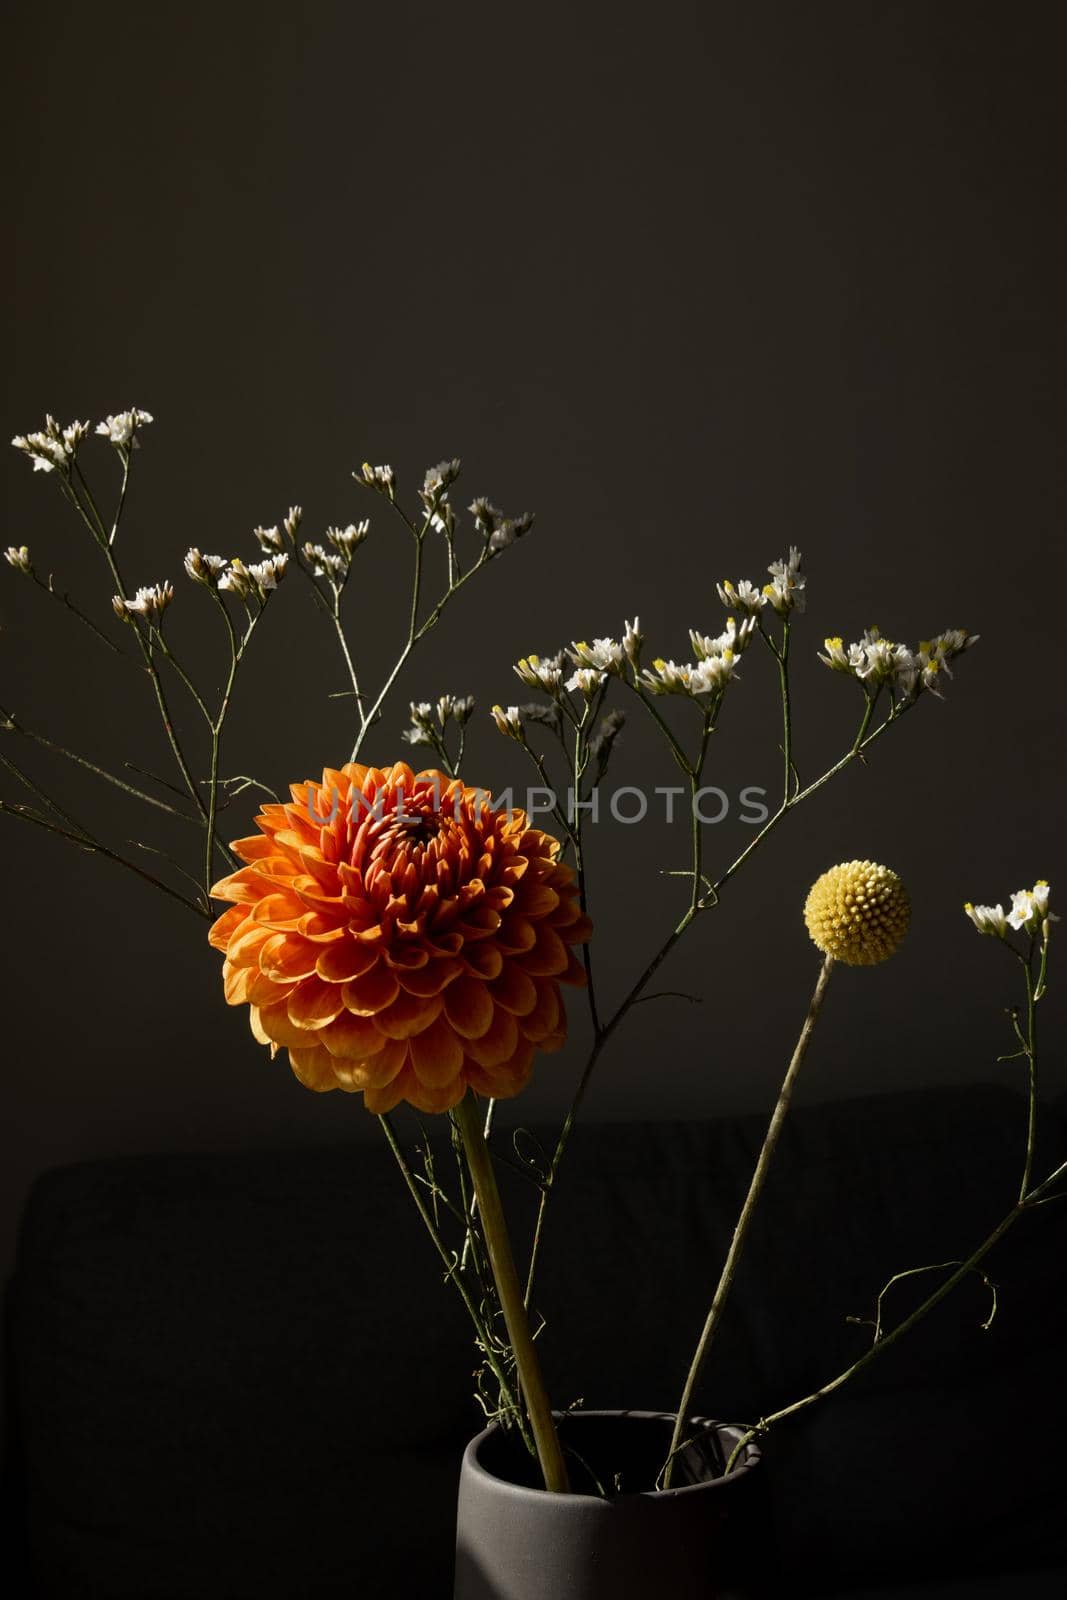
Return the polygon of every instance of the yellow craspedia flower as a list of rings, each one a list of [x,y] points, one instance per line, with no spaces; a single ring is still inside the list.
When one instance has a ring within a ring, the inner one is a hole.
[[[858,860],[836,865],[820,876],[811,888],[803,911],[810,937],[822,952],[848,965],[860,966],[875,965],[887,959],[896,949],[908,929],[911,903],[901,880],[891,869],[868,860]]]

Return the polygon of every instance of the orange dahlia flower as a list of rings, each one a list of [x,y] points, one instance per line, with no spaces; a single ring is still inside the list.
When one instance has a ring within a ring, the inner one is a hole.
[[[224,991],[229,1004],[249,1004],[252,1033],[273,1052],[285,1046],[294,1073],[309,1089],[362,1092],[367,1110],[382,1114],[404,1099],[423,1111],[443,1112],[457,1103],[469,1087],[500,1099],[517,1094],[530,1075],[535,1050],[558,1050],[567,1030],[559,983],[584,984],[584,968],[572,949],[591,934],[571,870],[559,861],[560,842],[528,824],[525,812],[491,810],[486,794],[432,770],[417,773],[399,762],[386,770],[354,764],[324,771],[321,784],[291,785],[292,804],[265,805],[255,820],[261,834],[234,842],[233,849],[247,864],[212,887],[213,897],[235,902],[213,925],[209,941],[224,953]]]

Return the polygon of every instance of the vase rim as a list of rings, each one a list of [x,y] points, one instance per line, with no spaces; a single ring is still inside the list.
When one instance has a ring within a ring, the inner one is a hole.
[[[754,1438],[747,1443],[739,1463],[728,1474],[698,1482],[670,1488],[623,1492],[605,1499],[592,1495],[559,1492],[515,1483],[488,1470],[480,1461],[480,1452],[483,1446],[501,1431],[501,1424],[495,1419],[469,1441],[463,1455],[463,1471],[493,1486],[495,1491],[519,1498],[525,1498],[532,1495],[586,1508],[592,1505],[602,1506],[606,1510],[621,1503],[643,1500],[664,1501],[722,1489],[744,1478],[761,1460],[761,1452]],[[553,1413],[557,1424],[569,1418],[631,1418],[643,1421],[659,1421],[673,1425],[676,1414],[660,1411],[593,1408]],[[695,1427],[734,1435],[733,1444],[746,1430],[745,1426],[696,1415],[691,1420]]]

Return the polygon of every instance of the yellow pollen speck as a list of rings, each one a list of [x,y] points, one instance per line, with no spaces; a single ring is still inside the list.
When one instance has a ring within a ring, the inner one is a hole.
[[[664,658],[656,658],[653,663],[654,668],[658,671],[662,671],[665,667],[666,663]]]

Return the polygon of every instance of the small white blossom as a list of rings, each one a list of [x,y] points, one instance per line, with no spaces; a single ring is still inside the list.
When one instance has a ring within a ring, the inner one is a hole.
[[[802,557],[800,551],[791,545],[788,557],[770,564],[768,568],[772,582],[764,586],[762,593],[766,600],[778,614],[784,616],[793,611],[804,612],[806,600],[805,594],[806,580],[800,570]]]
[[[505,708],[495,704],[491,709],[490,714],[499,732],[520,742],[524,742],[524,736],[521,717],[518,707],[513,705]]]
[[[269,591],[275,589],[285,574],[289,558],[285,552],[248,567],[248,573],[264,596]]]
[[[9,546],[5,552],[5,559],[13,568],[27,576],[32,575],[32,566],[28,546],[19,547]]]
[[[284,549],[283,537],[277,525],[273,525],[269,528],[257,525],[253,530],[253,535],[262,550],[269,554]]]
[[[167,607],[173,599],[174,593],[172,586],[168,581],[151,586],[144,586],[138,589],[133,599],[123,599],[118,596],[113,597],[113,605],[117,613],[120,605],[129,616],[140,616],[150,623],[158,623]]]
[[[724,605],[730,608],[736,608],[745,612],[753,618],[757,617],[766,603],[765,595],[753,584],[747,578],[735,586],[730,580],[724,580],[717,585],[717,591]]]
[[[1007,921],[1003,907],[999,902],[996,906],[976,905],[967,901],[963,907],[966,914],[980,933],[1004,937],[1007,932]]]
[[[395,489],[395,474],[392,467],[388,464],[372,465],[368,462],[363,462],[361,470],[363,482],[368,486],[386,494],[389,498],[393,498]]]
[[[679,664],[671,660],[656,658],[651,669],[647,669],[640,674],[640,684],[652,693],[658,695],[676,693],[688,694],[691,676],[694,669],[691,664]]]
[[[622,644],[610,638],[596,638],[591,644],[584,641],[574,642],[568,652],[573,662],[579,667],[590,668],[602,673],[609,672],[621,674],[626,657]]]
[[[1012,894],[1012,907],[1007,919],[1010,926],[1017,930],[1021,929],[1031,933],[1037,933],[1046,920],[1058,920],[1050,915],[1048,907],[1049,899],[1049,884],[1044,880],[1039,880],[1031,890],[1020,890]]]
[[[184,558],[184,569],[190,578],[209,587],[214,587],[227,564],[225,558],[217,555],[204,554],[196,547],[191,547]]]
[[[301,522],[303,514],[302,509],[298,504],[289,508],[288,514],[283,520],[283,526],[291,541],[295,541],[295,536]]]
[[[87,435],[90,424],[76,421],[62,428],[51,415],[47,415],[44,429],[25,435],[17,435],[12,440],[12,445],[30,457],[35,471],[50,472],[57,469],[66,473],[77,452],[78,446]]]
[[[106,419],[98,424],[95,431],[99,435],[106,436],[111,444],[118,448],[140,448],[137,434],[139,429],[153,422],[153,415],[137,407],[114,415],[108,415]]]
[[[721,691],[735,674],[736,655],[728,646],[719,654],[710,655],[700,660],[690,670],[688,690],[691,695],[696,696]]]
[[[721,635],[713,637],[702,635],[696,630],[690,629],[690,641],[696,657],[700,660],[723,654],[727,650],[739,654],[747,647],[756,626],[756,619],[754,615],[745,616],[739,627],[733,617],[728,617],[726,629]]]
[[[218,582],[218,588],[235,594],[242,600],[249,598],[253,591],[253,580],[245,563],[239,558],[234,558],[228,564]]]
[[[350,557],[356,548],[366,539],[370,525],[369,520],[365,519],[357,524],[350,524],[343,528],[333,526],[327,527],[325,537],[342,554]]]
[[[566,683],[567,690],[573,692],[580,692],[588,701],[593,698],[606,680],[607,673],[592,667],[579,667]]]
[[[623,637],[623,649],[629,663],[635,668],[639,665],[640,652],[644,642],[644,636],[640,629],[640,618],[635,616],[632,622],[626,620]]]
[[[526,686],[533,689],[540,689],[554,696],[558,694],[562,684],[564,657],[562,652],[545,660],[533,654],[523,658],[512,668]]]
[[[439,722],[443,728],[453,717],[460,726],[465,725],[474,709],[474,701],[472,696],[460,697],[448,695],[442,695],[436,703],[436,710]]]

